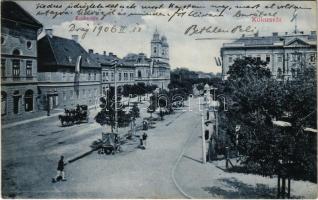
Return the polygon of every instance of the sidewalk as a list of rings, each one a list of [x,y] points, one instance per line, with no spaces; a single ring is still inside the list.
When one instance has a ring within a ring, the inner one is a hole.
[[[202,164],[202,148],[201,139],[199,136],[200,133],[196,133],[193,137],[182,158],[176,168],[175,175],[176,180],[184,192],[188,195],[194,198],[251,198],[249,199],[258,198],[276,198],[277,178],[262,177],[262,176],[250,174],[234,173],[225,172],[225,161],[215,161],[211,163]],[[306,181],[297,181],[291,180],[291,198],[317,198],[317,184]]]
[[[16,120],[12,119],[8,120],[2,120],[1,123],[1,128],[10,128],[15,126],[24,124],[49,118],[58,116],[59,115],[64,113],[64,109],[59,108],[50,111],[50,116],[47,116],[47,111],[39,111],[35,113],[28,113],[22,118],[24,119]],[[95,108],[95,105],[91,105],[93,106],[89,106],[89,108],[90,110]]]

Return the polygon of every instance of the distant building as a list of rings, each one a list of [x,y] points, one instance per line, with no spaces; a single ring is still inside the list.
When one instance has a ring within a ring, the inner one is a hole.
[[[143,53],[136,54],[130,53],[123,58],[119,58],[112,53],[106,54],[106,51],[102,54],[94,53],[92,49],[89,50],[90,55],[101,67],[101,85],[102,91],[106,91],[110,86],[114,86],[114,82],[115,78],[113,65],[115,60],[117,60],[116,75],[116,81],[118,86],[125,85],[131,85],[140,83],[144,83],[146,85],[156,85],[160,88],[167,89],[168,85],[170,82],[170,76],[169,53],[169,46],[167,40],[165,36],[160,37],[158,31],[156,30],[153,36],[151,43],[151,48],[152,50],[150,58],[149,58]]]
[[[236,41],[229,43],[224,43],[221,49],[222,65],[222,74],[225,79],[229,68],[237,58],[249,57],[253,57],[267,62],[267,66],[271,71],[273,76],[278,79],[285,80],[291,80],[300,75],[307,66],[316,66],[317,50],[317,38],[316,31],[311,31],[310,34],[304,34],[304,32],[298,32],[291,34],[286,33],[280,36],[276,31],[270,36],[259,36],[256,34],[252,37],[244,37],[244,35]]]
[[[1,112],[2,118],[18,118],[24,115],[32,115],[33,112],[37,110],[36,99],[38,94],[37,85],[37,36],[41,31],[42,25],[16,3],[11,1],[2,1],[1,4],[1,79]]]
[[[39,66],[38,64],[39,95],[41,95],[41,102],[44,108],[48,106],[52,109],[56,107],[72,107],[78,104],[83,104],[92,105],[98,103],[101,95],[100,87],[101,73],[101,67],[85,50],[78,42],[78,36],[73,34],[72,39],[70,39],[54,36],[52,29],[46,29],[46,35],[38,41],[38,50]]]

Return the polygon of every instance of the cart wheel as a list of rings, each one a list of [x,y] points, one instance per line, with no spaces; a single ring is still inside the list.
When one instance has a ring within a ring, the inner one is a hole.
[[[105,148],[104,151],[106,155],[110,155],[111,154],[113,150],[109,148]]]

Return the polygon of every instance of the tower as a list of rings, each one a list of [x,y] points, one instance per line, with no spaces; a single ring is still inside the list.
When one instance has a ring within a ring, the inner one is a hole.
[[[151,59],[155,60],[153,61],[158,61],[162,62],[169,63],[169,46],[167,42],[167,38],[164,36],[160,37],[158,30],[156,29],[153,35],[153,37],[151,41]]]

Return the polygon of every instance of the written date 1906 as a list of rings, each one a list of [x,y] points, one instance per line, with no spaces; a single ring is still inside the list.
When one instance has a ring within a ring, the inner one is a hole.
[[[126,25],[117,25],[113,24],[107,25],[96,24],[98,25],[86,24],[77,24],[73,23],[69,25],[69,32],[75,32],[81,35],[81,38],[84,39],[89,32],[95,33],[97,37],[98,36],[102,33],[134,33],[141,32],[142,30],[141,26],[137,23],[133,25],[128,26]]]

